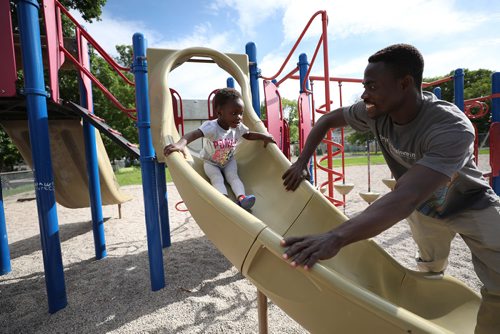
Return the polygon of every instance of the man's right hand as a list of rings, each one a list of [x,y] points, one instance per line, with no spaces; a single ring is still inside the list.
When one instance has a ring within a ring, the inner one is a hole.
[[[307,168],[307,163],[305,166],[298,162],[296,162],[290,166],[288,170],[284,173],[282,177],[284,186],[285,186],[286,190],[292,190],[292,191],[296,190],[302,181],[310,178],[310,174]]]

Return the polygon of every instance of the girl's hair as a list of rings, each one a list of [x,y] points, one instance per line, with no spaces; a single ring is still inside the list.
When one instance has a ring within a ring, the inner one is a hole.
[[[415,85],[418,89],[421,86],[424,66],[424,61],[421,54],[414,46],[407,44],[396,44],[387,47],[377,52],[368,58],[369,63],[383,62],[391,67],[395,75],[400,78],[408,74],[414,78]]]
[[[214,97],[213,102],[214,110],[217,110],[227,103],[231,101],[235,101],[242,98],[241,94],[235,89],[233,88],[223,88],[218,90]]]

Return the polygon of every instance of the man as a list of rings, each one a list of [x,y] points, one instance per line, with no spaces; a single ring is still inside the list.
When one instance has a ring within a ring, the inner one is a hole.
[[[500,333],[500,201],[477,168],[473,159],[474,129],[467,117],[453,104],[439,100],[432,94],[421,90],[424,61],[419,51],[411,45],[399,44],[384,48],[370,57],[364,73],[362,101],[351,106],[337,109],[320,118],[310,133],[303,151],[298,159],[283,175],[284,184],[287,190],[295,190],[308,174],[307,164],[315,149],[330,128],[337,128],[349,125],[356,130],[373,133],[380,145],[387,163],[397,182],[394,190],[373,203],[360,214],[328,232],[317,235],[286,238],[281,245],[287,248],[283,257],[291,260],[291,266],[303,266],[306,270],[318,261],[335,256],[341,248],[351,243],[373,237],[384,231],[403,219],[408,218],[414,239],[418,247],[417,263],[419,270],[439,274],[445,270],[452,240],[456,233],[460,234],[470,249],[475,270],[484,285],[481,291],[483,299],[478,315],[476,333]]]

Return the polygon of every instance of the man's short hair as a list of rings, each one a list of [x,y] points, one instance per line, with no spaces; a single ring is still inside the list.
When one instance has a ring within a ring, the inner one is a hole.
[[[422,79],[424,66],[424,62],[422,54],[414,46],[407,44],[394,44],[383,49],[370,56],[368,60],[369,63],[383,62],[391,67],[398,78],[402,78],[406,75],[411,75],[414,79],[416,88],[420,89],[422,83]]]

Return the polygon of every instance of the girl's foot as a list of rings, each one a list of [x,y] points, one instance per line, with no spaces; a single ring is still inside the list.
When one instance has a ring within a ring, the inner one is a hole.
[[[254,195],[240,195],[238,198],[238,204],[243,208],[247,210],[253,207],[255,203],[256,199]]]

